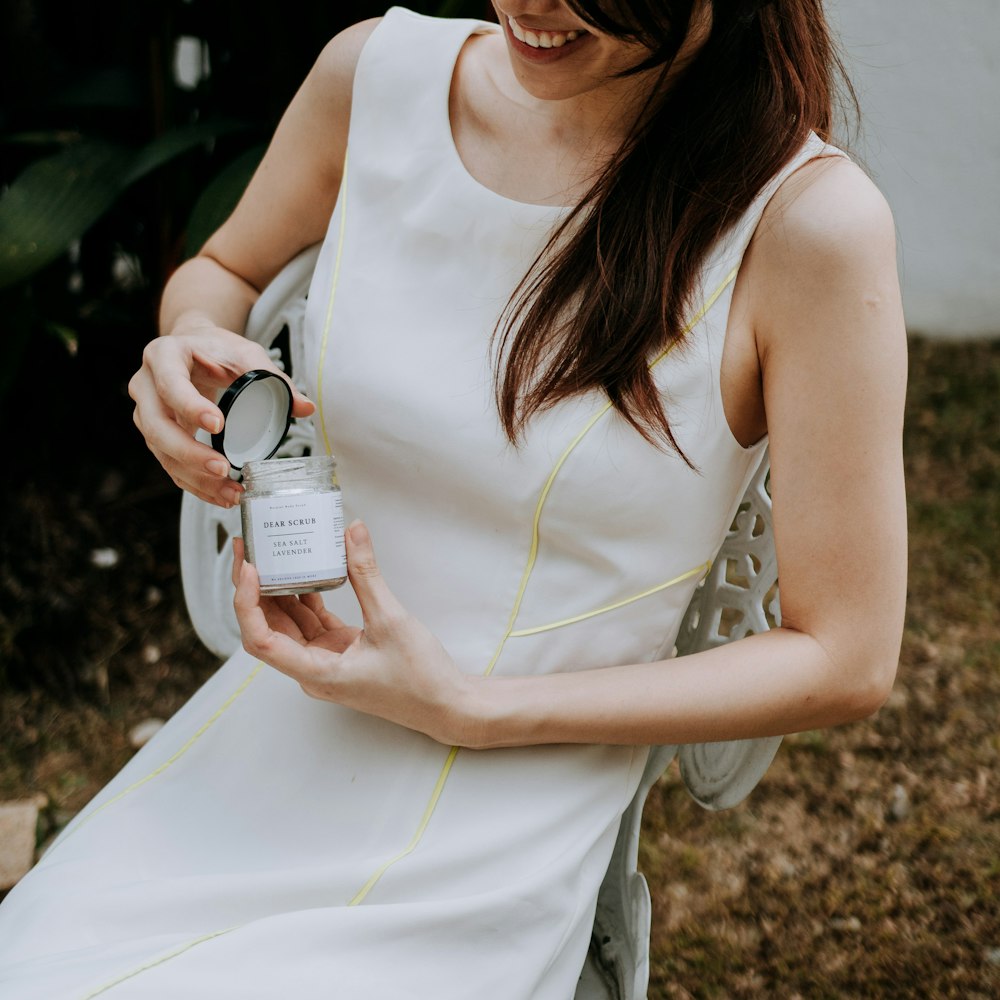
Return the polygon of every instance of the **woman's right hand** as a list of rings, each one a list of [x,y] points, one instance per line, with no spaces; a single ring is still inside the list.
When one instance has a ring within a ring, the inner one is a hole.
[[[143,365],[129,382],[129,393],[136,405],[133,419],[152,453],[177,485],[208,502],[227,508],[238,503],[243,487],[229,478],[230,466],[222,455],[193,437],[199,428],[215,434],[223,427],[223,414],[214,401],[218,393],[251,368],[279,372],[263,346],[201,318],[177,325],[172,333],[150,342],[144,350]],[[308,416],[314,405],[293,387],[293,416]]]

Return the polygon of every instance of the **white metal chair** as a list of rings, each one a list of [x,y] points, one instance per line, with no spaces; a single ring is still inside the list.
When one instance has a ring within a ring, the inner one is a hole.
[[[689,793],[706,809],[727,809],[742,800],[759,781],[779,748],[780,738],[653,748],[636,795],[624,815],[609,869],[599,894],[592,944],[574,1000],[639,1000],[647,995],[650,898],[644,877],[637,870],[641,815],[647,794],[676,755]],[[685,614],[676,644],[678,656],[717,646],[749,634],[762,632],[780,621],[770,499],[767,490],[768,463],[766,454],[748,489],[735,520],[705,580],[699,586]],[[183,494],[180,527],[182,582],[191,622],[204,645],[221,657],[228,657],[241,645],[232,604],[230,539],[240,532],[239,509],[224,510]],[[250,314],[245,335],[267,347],[280,365],[279,352],[271,345],[287,329],[293,378],[299,371],[306,296],[319,248],[309,248],[291,261],[265,290]],[[295,420],[276,457],[299,456],[315,443],[312,422]]]

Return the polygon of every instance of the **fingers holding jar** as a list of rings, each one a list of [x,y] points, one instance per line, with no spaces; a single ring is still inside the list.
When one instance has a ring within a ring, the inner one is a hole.
[[[230,478],[230,463],[207,443],[194,438],[198,430],[216,435],[223,430],[225,418],[214,400],[218,392],[249,369],[266,369],[283,378],[263,347],[238,335],[206,323],[190,333],[177,333],[154,340],[145,348],[142,366],[129,382],[129,394],[136,404],[133,419],[153,455],[179,487],[212,504],[228,508],[238,503],[243,488]],[[302,414],[310,412],[312,405],[293,389],[295,412]]]

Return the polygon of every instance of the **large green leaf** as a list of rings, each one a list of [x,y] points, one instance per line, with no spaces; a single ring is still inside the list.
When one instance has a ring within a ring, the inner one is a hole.
[[[20,174],[0,200],[0,288],[9,286],[29,276],[59,256],[111,207],[121,191],[128,166],[135,154],[126,148],[101,141],[85,140],[71,145],[53,156],[37,161]]]
[[[229,118],[178,127],[159,136],[137,152],[118,145],[95,140],[74,141],[59,152],[37,161],[21,173],[0,200],[0,288],[21,282],[61,255],[105,213],[127,186],[190,150],[221,136],[251,127],[246,123]],[[226,192],[243,177],[243,187],[249,175],[238,172],[227,181],[225,171],[213,197],[231,197]],[[39,141],[57,138],[55,134],[19,137]],[[242,190],[241,186],[233,201],[221,210],[228,214]],[[259,150],[252,166],[260,159]]]
[[[265,151],[265,145],[259,145],[242,154],[213,179],[200,196],[188,221],[184,255],[189,258],[198,252],[210,236],[228,217],[236,206]]]
[[[218,137],[253,127],[249,123],[233,119],[216,119],[187,125],[171,129],[151,141],[140,150],[124,179],[124,184],[130,184],[167,163],[171,160],[193,149],[207,144]]]

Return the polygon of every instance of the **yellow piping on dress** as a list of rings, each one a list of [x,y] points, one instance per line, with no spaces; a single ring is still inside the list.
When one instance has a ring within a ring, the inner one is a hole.
[[[66,837],[71,836],[98,814],[164,772],[189,750],[237,699],[248,687],[264,666],[259,660],[255,667],[239,686],[223,703],[181,747],[150,773],[130,785],[85,816],[71,829],[67,830]]]
[[[443,791],[447,778],[458,752],[459,747],[451,747],[419,824],[409,844],[401,851],[382,864],[353,898],[349,901],[348,906],[354,906],[359,904],[386,871],[397,862],[411,853],[417,846],[432,816],[438,800]]]
[[[561,620],[537,626],[516,630],[509,633],[509,637],[513,638],[533,635],[580,622],[585,620],[620,608],[667,589],[692,577],[705,574],[711,567],[712,562],[708,561],[682,574],[648,589],[608,605]]]
[[[180,955],[194,947],[209,940],[222,936],[240,928],[236,926],[219,931],[212,932],[187,943],[160,957],[106,983],[94,991],[86,995],[82,1000],[91,1000],[112,988],[143,972],[162,964]]]
[[[507,626],[495,652],[482,676],[489,676],[497,663],[508,639],[514,635],[514,627],[528,583],[536,561],[539,547],[539,526],[543,508],[556,477],[570,455],[591,429],[612,408],[613,402],[609,401],[593,415],[567,446],[555,464],[543,487],[535,508],[532,527],[532,538],[526,566],[521,579]],[[412,839],[402,851],[382,864],[350,901],[349,905],[359,905],[390,867],[414,851],[429,823],[460,748],[451,747],[435,783],[433,792]],[[688,333],[707,313],[737,275],[739,269],[734,267],[683,329],[682,336]],[[674,341],[650,363],[650,369],[666,358],[678,341]],[[704,567],[699,567],[689,573],[699,572]]]

